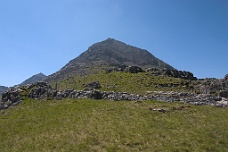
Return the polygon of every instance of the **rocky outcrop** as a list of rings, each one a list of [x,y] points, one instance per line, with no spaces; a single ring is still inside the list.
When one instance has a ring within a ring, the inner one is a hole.
[[[220,92],[219,95],[222,97],[228,98],[228,90],[224,90]]]
[[[163,68],[165,69],[157,68],[148,68],[147,67],[146,72],[150,72],[152,76],[157,76],[162,75],[176,78],[180,78],[190,80],[197,80],[196,76],[195,78],[193,74],[193,73],[186,71],[181,71],[174,69],[169,69]]]
[[[198,93],[202,93],[218,95],[224,96],[224,95],[228,89],[228,75],[227,75],[223,78],[225,79],[221,79],[211,78],[201,79],[197,80],[195,84],[194,85],[195,89]],[[226,95],[225,96],[226,98]]]
[[[175,69],[158,68],[152,67],[154,68],[147,68],[145,71],[151,74],[151,76],[167,76],[176,78],[180,78],[190,80],[197,80],[196,76],[195,78],[193,74],[193,73],[186,71],[179,71]],[[134,73],[144,72],[144,70],[141,67],[135,66],[120,65],[115,68],[109,68],[105,69],[106,73],[110,73],[116,71],[120,71]]]
[[[10,106],[14,106],[19,104],[20,103],[24,100],[24,96],[21,93],[24,91],[20,88],[14,88],[12,89],[11,89],[7,91],[2,94],[2,99],[0,103],[0,110],[9,108]]]
[[[209,94],[198,94],[186,92],[163,91],[148,91],[146,95],[142,96],[143,95],[132,94],[125,92],[115,92],[113,91],[109,92],[97,90],[66,90],[57,93],[56,99],[71,98],[83,98],[102,99],[110,100],[115,101],[119,101],[123,100],[130,101],[138,101],[153,100],[169,102],[173,102],[177,101],[197,105],[210,105],[222,107],[227,106],[227,99],[225,98],[219,97],[215,97]]]
[[[26,97],[36,99],[51,99],[56,98],[54,99],[60,100],[64,98],[89,98],[98,100],[101,99],[116,101],[124,100],[129,101],[136,101],[155,100],[159,101],[172,102],[176,101],[198,105],[211,105],[221,107],[227,106],[228,102],[228,91],[224,91],[220,92],[220,96],[216,97],[209,94],[198,94],[186,92],[163,91],[147,91],[145,96],[135,94],[131,94],[126,92],[117,92],[111,91],[109,92],[92,89],[92,88],[84,90],[68,90],[70,89],[60,91],[54,90],[51,86],[44,82],[38,82],[38,83],[26,86],[19,88],[20,87],[9,90],[2,95],[2,100],[0,103],[0,110],[5,109],[18,104],[22,102]],[[25,90],[29,92],[27,96],[24,94]],[[94,82],[90,84],[94,87]]]
[[[142,96],[143,95],[132,94],[125,92],[116,92],[112,91],[108,92],[104,91],[96,90],[92,88],[84,90],[67,90],[57,91],[53,89],[48,85],[44,83],[45,84],[35,84],[32,88],[29,94],[29,97],[33,98],[38,99],[45,97],[55,98],[59,100],[63,99],[64,98],[82,98],[103,99],[117,101],[123,100],[132,101],[138,101],[153,100],[169,102],[180,101],[178,102],[190,103],[196,105],[206,105],[223,106],[227,106],[227,98],[223,98],[226,96],[221,95],[223,96],[216,97],[209,94],[198,94],[186,92],[163,91],[148,91],[146,95]],[[92,81],[91,86],[97,86],[93,84],[100,84],[98,83],[93,82]]]
[[[90,83],[85,85],[86,88],[93,89],[97,89],[101,88],[100,82],[98,81],[94,81],[96,82],[92,82]]]
[[[141,68],[137,66],[132,66],[128,67],[127,71],[129,71],[131,73],[136,73],[143,72],[142,68]]]
[[[40,99],[44,98],[48,98],[55,97],[56,96],[55,92],[57,92],[51,88],[51,86],[44,82],[37,82],[37,83],[29,85],[28,85],[12,88],[2,94],[2,99],[0,103],[0,110],[9,108],[9,107],[17,105],[22,102],[27,98]],[[28,92],[30,93],[27,93]]]
[[[147,99],[142,96],[133,94],[130,94],[126,92],[109,92],[97,90],[84,90],[76,91],[76,90],[72,92],[69,97],[72,98],[86,98],[99,99],[103,99],[117,101],[123,100],[134,101],[141,100],[145,100]]]
[[[215,97],[209,94],[198,94],[186,92],[180,92],[168,91],[170,92],[164,91],[149,91],[148,93],[147,91],[148,97],[148,99],[153,100],[162,101],[171,102],[178,101],[186,103],[190,103],[196,105],[205,105],[222,106],[227,106],[227,102],[222,102],[227,100],[221,97]]]
[[[142,68],[138,66],[130,66],[124,65],[120,65],[115,68],[107,68],[105,69],[106,73],[117,72],[115,71],[126,72],[135,73],[144,72]]]
[[[38,82],[34,84],[33,84],[29,86],[28,85],[28,90],[30,90],[28,94],[28,97],[31,98],[37,99],[46,98],[54,98],[56,96],[57,92],[57,90],[53,89],[50,85],[45,82]]]

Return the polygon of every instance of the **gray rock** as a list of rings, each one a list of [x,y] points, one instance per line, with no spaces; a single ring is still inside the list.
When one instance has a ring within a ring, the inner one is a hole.
[[[103,95],[103,92],[95,90],[94,90],[90,92],[89,97],[89,98],[96,99],[102,99]]]
[[[224,77],[224,79],[227,85],[228,81],[228,75],[227,73]]]
[[[185,92],[181,92],[179,95],[182,97],[187,97],[189,93]]]
[[[130,66],[127,68],[127,72],[128,71],[131,73],[136,73],[143,72],[142,68],[141,68],[137,66]]]
[[[219,95],[222,97],[228,98],[228,90],[224,90],[220,92]]]
[[[23,102],[23,100],[19,100],[19,101],[13,103],[12,106],[14,106],[18,105]]]
[[[92,82],[88,84],[87,84],[84,86],[90,89],[97,89],[101,88],[101,86],[99,82],[100,81],[95,81],[97,82]]]
[[[57,92],[56,97],[57,100],[61,100],[63,97],[63,96],[62,92]]]
[[[6,104],[2,107],[5,109],[9,108],[9,105]]]

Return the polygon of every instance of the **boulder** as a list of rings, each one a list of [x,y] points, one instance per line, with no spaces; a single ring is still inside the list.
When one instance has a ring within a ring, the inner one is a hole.
[[[132,73],[136,73],[143,72],[142,68],[141,68],[137,66],[129,66],[127,69],[128,72]]]
[[[94,90],[90,92],[89,97],[89,98],[96,99],[102,99],[104,94],[100,91]]]
[[[20,93],[24,90],[18,89],[11,89],[13,90],[8,90],[8,91],[3,93],[2,96],[2,101],[5,102],[9,100],[13,102],[15,102],[19,100],[20,98],[21,100],[21,96]]]
[[[224,90],[220,92],[219,95],[222,97],[228,98],[228,90]]]
[[[173,69],[163,69],[163,75],[164,75],[176,78],[181,78],[189,80],[197,80],[196,76],[195,78],[193,74],[193,73],[186,71],[180,71]]]
[[[134,73],[143,72],[143,69],[141,67],[135,66],[120,65],[115,68],[107,68],[105,69],[106,73],[110,73],[116,71],[127,72]],[[148,71],[151,69],[146,70]]]
[[[106,73],[110,73],[114,71],[114,70],[110,68],[106,68],[108,69],[105,69]]]
[[[56,97],[57,100],[61,100],[63,97],[63,96],[62,92],[58,91],[60,92],[57,92]]]
[[[101,88],[101,86],[99,82],[100,81],[95,81],[97,82],[92,82],[84,86],[90,89],[97,89]]]
[[[128,66],[126,65],[120,65],[114,70],[119,71],[126,71],[126,70]]]

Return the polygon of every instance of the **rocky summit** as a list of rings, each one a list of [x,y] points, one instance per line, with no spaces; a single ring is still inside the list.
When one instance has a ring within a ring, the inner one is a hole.
[[[114,39],[108,38],[107,40],[100,42],[94,44],[88,48],[88,50],[83,53],[78,57],[69,62],[64,68],[72,67],[73,66],[78,65],[93,66],[91,65],[106,66],[116,66],[124,64],[127,65],[133,65],[145,67],[157,67],[168,68],[172,68],[172,67],[154,56],[146,50],[131,46],[124,43],[120,41]]]
[[[110,38],[107,39],[101,42],[96,43],[91,46],[83,53],[69,62],[65,66],[55,73],[51,75],[47,78],[47,81],[59,80],[61,79],[66,75],[72,75],[72,73],[76,73],[81,75],[85,75],[91,72],[90,68],[95,67],[108,67],[124,65],[133,66],[139,66],[145,68],[153,68],[151,67],[161,68],[174,69],[172,66],[164,62],[153,55],[149,52],[147,50],[138,48],[130,45],[128,45],[120,41]]]

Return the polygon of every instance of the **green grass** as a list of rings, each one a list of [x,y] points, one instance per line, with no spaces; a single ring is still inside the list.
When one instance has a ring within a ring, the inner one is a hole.
[[[228,108],[218,108],[210,106],[191,106],[180,103],[170,103],[151,101],[139,103],[124,101],[115,102],[102,100],[78,99],[67,99],[60,101],[30,101],[26,101],[18,106],[0,112],[0,146],[2,152],[19,151],[27,152],[36,151],[100,151],[131,151],[135,151],[162,152],[166,151],[181,152],[185,151],[196,152],[211,151],[216,152],[227,151],[228,143],[228,132],[227,128],[228,124]],[[162,108],[169,111],[165,113],[149,110],[149,108]],[[184,106],[184,110],[173,110],[173,107],[179,107]]]
[[[150,73],[145,72],[141,73],[133,74],[135,73],[119,72],[114,72],[107,74],[103,71],[101,72],[96,73],[98,74],[92,74],[81,77],[82,76],[77,75],[73,78],[69,78],[62,81],[58,83],[60,90],[62,90],[66,89],[66,84],[69,89],[72,89],[74,85],[74,82],[76,82],[76,88],[77,90],[81,89],[85,89],[84,88],[83,84],[87,84],[93,81],[98,81],[100,82],[102,87],[101,90],[108,91],[117,91],[133,93],[138,94],[144,94],[146,90],[147,91],[155,90],[170,91],[186,91],[190,92],[193,90],[188,89],[185,84],[189,82],[187,80],[170,77],[160,76],[151,76]],[[155,87],[159,84],[165,84],[163,85],[173,84],[178,85],[174,88],[170,87],[162,87],[164,88]],[[114,85],[115,83],[115,87],[107,87],[108,84],[109,86]],[[55,84],[55,83],[51,84],[54,88]]]

